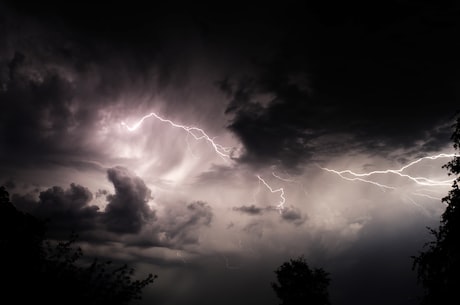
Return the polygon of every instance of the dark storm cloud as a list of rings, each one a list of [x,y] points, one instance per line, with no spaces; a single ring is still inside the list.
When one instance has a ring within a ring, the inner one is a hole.
[[[77,124],[71,109],[74,89],[71,83],[56,72],[51,70],[36,70],[30,67],[26,56],[19,52],[15,52],[8,65],[9,71],[8,79],[3,84],[4,88],[0,93],[0,100],[2,101],[1,126],[2,149],[1,154],[2,158],[8,156],[23,157],[24,154],[37,157],[47,154],[62,151],[69,144],[69,140],[75,140],[69,130]],[[34,147],[33,152],[28,148]]]
[[[230,118],[228,128],[238,136],[245,148],[241,161],[257,164],[280,164],[293,168],[323,153],[333,154],[348,151],[359,151],[385,153],[395,148],[431,151],[449,142],[450,130],[448,124],[454,111],[458,46],[452,38],[458,33],[454,11],[450,6],[430,6],[406,1],[360,7],[355,4],[324,5],[311,3],[281,6],[267,4],[226,7],[192,4],[177,7],[170,4],[127,6],[94,4],[90,8],[45,3],[29,4],[20,1],[12,1],[7,4],[3,19],[5,25],[3,39],[5,50],[0,55],[2,113],[0,131],[3,158],[22,155],[30,159],[63,152],[68,156],[90,150],[83,140],[101,120],[97,111],[125,89],[142,92],[142,85],[161,89],[171,82],[184,82],[185,68],[180,59],[194,56],[186,52],[200,39],[204,49],[221,50],[231,66],[228,78],[219,82],[220,89],[228,94],[230,100],[226,111]],[[184,25],[195,27],[194,35],[184,31]],[[34,146],[35,153],[30,152],[29,146]]]
[[[234,116],[228,128],[240,138],[247,151],[240,160],[253,163],[280,163],[290,167],[294,167],[320,153],[335,153],[354,150],[368,152],[385,153],[397,148],[424,150],[438,149],[448,143],[451,130],[449,126],[455,112],[458,62],[458,46],[450,37],[458,36],[458,28],[454,10],[448,6],[432,6],[402,2],[382,6],[346,7],[340,4],[337,9],[318,6],[292,13],[291,18],[277,28],[284,34],[267,54],[254,61],[255,72],[242,77],[230,78],[220,82],[220,88],[229,95],[230,101],[226,111]]]
[[[282,211],[281,215],[282,219],[288,222],[292,223],[296,225],[300,225],[305,222],[306,218],[302,214],[300,210],[294,207],[287,207]]]
[[[259,215],[263,213],[264,209],[256,206],[254,205],[246,206],[245,205],[238,207],[234,207],[233,210],[236,211],[247,214],[252,215]]]
[[[153,61],[156,48],[148,46],[148,51],[136,44],[129,48],[123,45],[130,36],[124,35],[105,37],[95,29],[91,36],[82,28],[78,27],[81,18],[89,23],[91,21],[83,15],[65,20],[65,14],[59,14],[59,7],[46,9],[47,5],[30,7],[23,3],[0,4],[1,31],[0,74],[0,104],[2,108],[0,112],[0,158],[6,161],[27,162],[39,165],[45,162],[72,162],[75,167],[84,166],[82,159],[88,160],[101,159],[102,151],[90,143],[96,132],[105,127],[108,107],[117,107],[120,94],[128,92],[144,92],[146,82],[151,89],[159,83],[152,84],[147,79],[159,79],[163,73],[157,62],[155,76],[150,75],[154,66]],[[146,41],[155,40],[151,35]],[[146,53],[138,54],[142,50]]]
[[[144,225],[149,222],[155,220],[155,212],[151,210],[147,203],[152,198],[150,189],[148,189],[143,180],[127,169],[122,167],[115,167],[108,170],[108,180],[113,183],[115,190],[115,194],[107,196],[108,205],[106,207],[104,214],[104,222],[107,226],[107,230],[118,233],[138,233]]]
[[[247,205],[243,205],[238,207],[233,207],[232,210],[245,214],[253,216],[257,215],[261,215],[267,212],[271,212],[279,214],[282,220],[291,223],[295,225],[300,225],[304,223],[307,218],[303,215],[299,209],[291,206],[289,207],[284,207],[282,211],[279,210],[272,207],[260,207],[253,205],[245,206]],[[258,224],[255,222],[245,229],[252,232],[253,225]]]
[[[155,222],[152,222],[148,225],[144,227],[143,231],[139,234],[134,234],[124,242],[128,245],[142,248],[159,247],[164,247],[172,249],[183,249],[189,246],[198,245],[201,243],[200,236],[200,229],[211,225],[214,215],[211,206],[207,203],[200,201],[196,201],[188,204],[173,203],[161,204],[165,206],[163,213],[159,213]]]
[[[165,212],[160,216],[156,216],[156,211],[151,209],[147,203],[152,199],[151,192],[142,179],[129,170],[123,167],[115,167],[107,170],[107,178],[114,186],[115,194],[111,194],[106,190],[100,190],[96,191],[96,197],[106,196],[107,204],[104,210],[100,210],[98,206],[91,204],[93,195],[87,187],[72,183],[67,189],[58,186],[54,186],[43,191],[38,190],[24,195],[12,194],[12,202],[19,210],[28,212],[42,219],[48,220],[49,233],[51,238],[65,238],[73,231],[81,233],[92,242],[100,241],[104,238],[116,241],[124,236],[126,245],[144,248],[149,247],[166,247],[179,249],[188,245],[199,244],[200,240],[199,230],[203,227],[209,227],[213,218],[213,213],[210,205],[201,201],[196,201],[186,204],[173,203],[164,206]]]
[[[12,195],[12,203],[19,209],[30,213],[40,218],[48,221],[47,225],[52,236],[60,236],[60,234],[68,235],[71,231],[82,232],[96,229],[100,214],[98,206],[90,205],[93,196],[91,192],[85,187],[72,183],[68,189],[64,189],[58,186],[53,187],[39,193],[38,202],[32,194],[24,195]]]
[[[32,193],[25,195],[13,195],[12,202],[20,209],[31,213],[43,219],[49,219],[50,234],[56,234],[60,232],[67,233],[73,230],[78,232],[100,230],[105,230],[119,234],[139,233],[143,226],[156,220],[155,213],[147,204],[151,197],[150,191],[146,186],[143,180],[127,169],[122,167],[114,167],[107,170],[107,175],[115,190],[115,194],[107,194],[107,190],[100,193],[105,194],[108,203],[104,211],[100,211],[98,206],[91,205],[93,195],[88,188],[72,183],[68,189],[56,186],[50,188],[40,192],[37,200]]]
[[[17,186],[14,180],[10,179],[6,180],[0,185],[2,185],[8,190],[12,190],[16,188]]]
[[[171,206],[166,209],[165,219],[164,217],[160,223],[160,229],[165,235],[167,244],[176,247],[178,247],[189,244],[199,244],[199,234],[198,229],[203,226],[208,226],[211,224],[213,217],[212,209],[210,205],[201,201],[197,201],[186,205],[186,206],[177,205]]]

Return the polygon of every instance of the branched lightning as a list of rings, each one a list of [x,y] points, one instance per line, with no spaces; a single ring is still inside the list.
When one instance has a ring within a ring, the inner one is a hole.
[[[121,125],[131,132],[139,128],[146,119],[153,117],[157,119],[162,122],[169,124],[170,126],[184,130],[196,140],[204,140],[208,142],[213,148],[216,153],[223,159],[227,161],[232,159],[232,155],[233,147],[225,147],[217,143],[202,129],[197,127],[184,125],[176,123],[169,119],[166,119],[160,116],[156,112],[151,112],[141,118],[138,122],[131,126],[122,121]],[[257,178],[269,189],[271,193],[280,193],[280,200],[276,208],[280,213],[281,213],[284,208],[284,204],[286,200],[284,196],[284,190],[282,187],[277,189],[273,189],[264,179],[257,175]],[[281,180],[286,181],[289,179],[284,179],[280,177],[273,173],[274,176]]]
[[[284,193],[284,188],[281,187],[277,189],[273,189],[264,179],[259,176],[261,175],[257,175],[257,177],[261,183],[262,182],[265,185],[267,189],[269,189],[271,193],[280,193],[280,200],[278,204],[275,208],[277,210],[281,213],[284,209],[284,206],[286,199],[284,196],[285,192]]]
[[[231,159],[231,153],[233,148],[229,147],[225,147],[217,143],[202,129],[197,127],[184,125],[173,122],[172,120],[166,119],[153,112],[151,112],[141,118],[138,122],[131,126],[127,125],[125,122],[121,122],[121,125],[126,127],[128,131],[133,131],[139,128],[146,119],[153,117],[157,119],[162,122],[169,124],[170,126],[184,130],[196,140],[204,140],[208,142],[213,148],[216,153],[223,159],[227,161]]]
[[[432,156],[428,156],[420,158],[405,165],[398,169],[394,169],[378,170],[365,173],[357,173],[349,169],[345,170],[336,170],[323,167],[320,166],[320,168],[326,171],[334,173],[341,177],[342,179],[352,181],[359,181],[375,185],[384,189],[394,189],[396,187],[380,183],[370,179],[371,176],[378,175],[393,174],[410,180],[414,182],[419,185],[428,186],[450,186],[454,179],[442,180],[435,180],[425,177],[413,176],[403,172],[418,163],[422,161],[427,159],[431,160],[435,160],[441,158],[451,158],[457,156],[454,154],[448,154],[442,153],[437,155]]]
[[[320,166],[320,168],[326,171],[334,173],[341,177],[342,179],[350,181],[359,181],[375,185],[383,189],[395,189],[395,187],[390,186],[373,181],[357,177],[355,173],[349,170],[338,171],[333,169],[325,168]],[[344,175],[345,173],[349,173],[356,177],[351,178]]]
[[[424,160],[434,160],[442,158],[451,158],[459,155],[442,153],[437,155],[422,157],[405,165],[398,169],[392,169],[378,170],[361,173],[356,172],[349,169],[341,170],[332,169],[320,166],[317,166],[325,171],[338,175],[340,178],[348,181],[361,182],[374,185],[384,190],[395,190],[396,186],[386,184],[376,181],[373,177],[385,175],[395,175],[409,180],[418,185],[426,187],[447,186],[451,185],[454,179],[438,180],[432,179],[427,177],[411,175],[405,171]],[[207,142],[214,150],[217,155],[225,161],[233,160],[232,155],[235,148],[223,146],[215,142],[215,138],[210,137],[203,129],[193,126],[189,126],[177,123],[169,119],[164,118],[154,112],[152,112],[144,116],[133,125],[129,125],[121,121],[121,125],[131,132],[139,128],[145,120],[152,117],[175,128],[184,130],[188,136],[192,136],[196,141],[203,140]],[[259,186],[261,182],[270,192],[279,194],[279,201],[275,208],[281,214],[285,207],[286,198],[285,197],[285,189],[282,187],[275,189],[265,180],[260,175],[256,175],[259,181]],[[300,182],[289,177],[286,178],[272,172],[273,177],[283,182],[292,183],[297,183],[304,189],[303,185]],[[423,193],[415,193],[414,191],[413,195],[439,200],[439,198]],[[259,187],[253,197],[260,191]],[[183,259],[178,252],[177,256]]]

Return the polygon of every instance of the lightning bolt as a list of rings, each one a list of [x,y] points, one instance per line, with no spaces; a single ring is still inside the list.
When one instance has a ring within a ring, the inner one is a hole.
[[[398,169],[394,169],[378,170],[365,173],[357,173],[349,169],[345,170],[336,170],[323,167],[319,166],[323,170],[333,173],[345,180],[352,181],[359,181],[375,185],[383,189],[395,189],[396,187],[380,183],[376,181],[370,179],[371,176],[378,175],[393,174],[410,180],[414,182],[419,185],[426,186],[447,186],[451,185],[454,179],[441,180],[435,180],[425,177],[413,176],[403,172],[413,166],[419,163],[424,160],[435,160],[441,158],[449,158],[456,157],[456,154],[448,154],[442,153],[437,155],[431,156],[427,156],[420,158],[405,165]]]
[[[286,182],[293,183],[297,182],[296,180],[288,178],[284,178],[280,176],[274,172],[272,172],[272,175],[279,180]]]
[[[164,123],[166,123],[175,128],[178,128],[184,130],[196,140],[205,140],[212,146],[214,150],[220,157],[226,161],[232,160],[232,153],[234,148],[230,147],[226,147],[219,144],[214,141],[214,138],[211,138],[203,129],[193,126],[189,126],[176,123],[169,119],[164,118],[154,112],[152,112],[144,116],[133,125],[129,125],[122,121],[121,124],[123,126],[130,132],[134,131],[140,127],[146,119],[151,118],[155,118]],[[281,213],[283,211],[285,202],[286,200],[284,196],[284,188],[273,189],[264,179],[257,175],[257,178],[269,189],[271,193],[280,193],[280,200],[278,204],[275,208],[277,210]],[[277,179],[285,180],[280,177],[273,174]]]
[[[260,182],[262,182],[271,193],[280,193],[279,198],[280,196],[280,200],[278,204],[275,208],[281,214],[284,209],[284,205],[286,201],[286,198],[284,197],[285,191],[284,193],[284,188],[281,187],[277,189],[273,189],[264,179],[259,176],[261,175],[257,175],[257,179],[258,178]]]
[[[214,141],[214,138],[211,138],[203,129],[193,126],[189,126],[176,123],[171,120],[166,119],[155,113],[151,112],[141,118],[138,122],[131,126],[122,121],[120,125],[125,126],[127,130],[131,132],[139,128],[143,123],[147,119],[153,117],[164,123],[166,123],[175,128],[178,128],[184,130],[196,140],[204,140],[210,144],[213,148],[216,153],[223,159],[226,161],[232,160],[231,159],[232,152],[234,148],[230,147],[226,147],[219,144]]]
[[[395,187],[390,186],[373,181],[357,177],[355,176],[360,174],[356,174],[350,170],[345,170],[339,171],[319,166],[321,169],[326,171],[331,172],[336,174],[343,179],[349,181],[359,181],[375,185],[383,189],[395,189]],[[350,178],[343,175],[346,173],[350,173],[351,175],[356,177]]]
[[[437,155],[422,157],[405,165],[398,169],[391,169],[379,170],[361,173],[356,172],[349,169],[343,170],[339,170],[323,167],[318,165],[318,167],[325,171],[336,174],[341,178],[348,181],[356,181],[374,185],[384,190],[396,190],[395,186],[382,183],[374,180],[373,177],[381,175],[395,175],[409,180],[418,185],[434,187],[435,186],[449,186],[455,179],[440,180],[436,180],[425,177],[417,176],[412,176],[404,171],[425,160],[434,160],[442,158],[446,158],[459,157],[455,154],[450,154],[442,153]],[[156,113],[152,112],[139,119],[134,125],[129,125],[122,121],[121,125],[131,132],[141,127],[145,120],[150,118],[154,118],[175,128],[181,129],[191,136],[197,141],[204,140],[210,145],[218,156],[227,162],[233,160],[232,156],[234,152],[234,148],[224,146],[215,142],[215,138],[211,137],[202,129],[194,126],[190,126],[177,123],[169,119],[164,118]],[[282,187],[275,189],[265,180],[260,175],[256,175],[259,181],[272,193],[279,193],[279,201],[275,208],[281,214],[285,207],[286,198],[284,188]],[[281,181],[291,183],[300,183],[292,178],[284,178],[272,172],[273,177]],[[412,193],[417,196],[421,196],[433,199],[438,199],[436,197],[420,193]]]

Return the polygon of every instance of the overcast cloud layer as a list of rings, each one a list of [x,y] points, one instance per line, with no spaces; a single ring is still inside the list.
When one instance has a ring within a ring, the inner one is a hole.
[[[146,291],[144,304],[278,304],[269,283],[275,280],[273,271],[283,262],[305,253],[308,262],[331,273],[331,298],[333,304],[416,304],[420,294],[410,257],[418,252],[428,237],[425,226],[436,226],[444,207],[440,200],[450,188],[450,178],[442,167],[450,157],[424,159],[408,167],[403,173],[440,182],[436,186],[422,185],[396,172],[359,177],[336,171],[350,169],[357,173],[399,168],[421,157],[453,153],[450,141],[454,116],[458,107],[458,34],[458,7],[427,5],[401,1],[363,7],[351,4],[332,5],[221,5],[115,4],[67,5],[48,2],[27,5],[21,1],[0,3],[0,183],[6,186],[16,207],[48,220],[50,238],[67,238],[71,231],[77,231],[85,254],[123,260],[137,267],[140,273],[158,273],[159,279]]]

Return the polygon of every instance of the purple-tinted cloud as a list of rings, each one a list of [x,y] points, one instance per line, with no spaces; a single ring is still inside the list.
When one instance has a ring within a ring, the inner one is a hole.
[[[108,170],[108,180],[113,183],[115,190],[115,194],[107,196],[108,203],[104,213],[104,221],[109,231],[119,233],[136,233],[140,231],[143,226],[147,223],[155,220],[155,212],[151,210],[147,203],[151,198],[151,191],[148,189],[143,180],[127,169],[122,167],[116,167]]]

